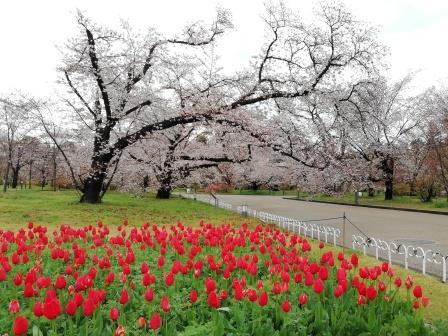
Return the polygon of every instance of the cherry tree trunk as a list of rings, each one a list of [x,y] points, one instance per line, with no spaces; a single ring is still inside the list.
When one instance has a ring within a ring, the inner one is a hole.
[[[17,188],[19,176],[19,171],[18,169],[14,169],[13,172],[11,187],[14,189]]]
[[[3,188],[3,192],[6,192],[8,186],[9,178],[10,162],[8,161],[6,169],[5,177],[3,182],[4,182]]]
[[[171,187],[167,186],[163,186],[159,188],[156,195],[156,198],[161,199],[169,199],[171,194]]]
[[[172,165],[171,167],[172,162],[171,160],[167,160],[165,164],[165,168],[163,176],[160,179],[160,186],[157,192],[156,197],[156,198],[161,199],[169,199],[171,194],[172,187],[173,181],[173,174]]]
[[[393,194],[394,172],[394,159],[390,156],[388,155],[382,162],[382,169],[384,174],[385,190],[385,200],[392,200],[393,198]]]
[[[95,139],[91,165],[91,172],[83,182],[82,193],[80,200],[81,203],[90,203],[92,204],[101,203],[104,189],[106,188],[105,182],[107,177],[107,169],[112,159],[112,157],[107,150],[110,137],[110,127],[100,128],[100,127],[96,129],[97,135]]]
[[[101,203],[101,195],[103,188],[104,181],[105,177],[104,174],[93,174],[87,178],[84,182],[84,186],[82,191],[83,193],[80,200],[81,203],[90,203],[94,204],[97,203]]]
[[[260,184],[256,181],[252,181],[251,183],[250,181],[251,190],[256,191],[258,191],[260,187]]]

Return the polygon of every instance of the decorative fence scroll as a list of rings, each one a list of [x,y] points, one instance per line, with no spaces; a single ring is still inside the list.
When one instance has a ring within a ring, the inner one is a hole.
[[[373,255],[377,260],[381,258],[386,260],[391,264],[395,263],[404,266],[407,270],[409,267],[409,260],[414,260],[412,267],[426,275],[430,264],[441,270],[442,282],[447,282],[447,271],[448,257],[436,251],[430,249],[426,250],[419,246],[405,245],[376,238],[357,235],[352,235],[352,249],[361,249],[364,255]],[[273,224],[283,229],[303,235],[323,242],[341,246],[343,241],[341,229],[286,217],[257,210],[251,209],[246,206],[239,206],[235,207],[214,197],[209,199],[197,199],[199,200],[227,210],[232,210],[242,214],[260,219],[264,222]],[[192,199],[192,195],[182,195]]]

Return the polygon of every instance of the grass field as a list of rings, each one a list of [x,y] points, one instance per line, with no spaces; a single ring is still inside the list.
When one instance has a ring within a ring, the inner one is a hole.
[[[103,204],[80,204],[78,194],[74,191],[42,191],[38,189],[32,190],[9,190],[5,193],[0,193],[0,228],[13,229],[30,221],[52,227],[62,224],[83,225],[94,223],[100,219],[109,225],[116,225],[121,223],[124,218],[128,218],[129,222],[134,225],[142,225],[146,222],[158,224],[173,224],[179,221],[189,225],[197,225],[201,219],[212,220],[216,223],[240,223],[242,219],[238,214],[187,199],[175,197],[169,200],[160,200],[155,198],[153,194],[148,194],[138,197],[126,193],[110,192],[106,195]]]
[[[169,200],[158,200],[151,193],[141,197],[136,197],[125,193],[111,192],[107,194],[103,203],[94,205],[80,204],[76,192],[72,191],[43,191],[37,189],[33,190],[10,190],[6,193],[0,193],[0,228],[14,230],[30,221],[53,228],[63,223],[82,226],[95,222],[100,219],[110,226],[114,226],[120,224],[124,218],[128,218],[131,225],[141,225],[146,222],[158,224],[173,224],[179,221],[189,225],[197,225],[201,219],[217,224],[224,223],[240,224],[245,221],[254,224],[260,222],[254,219],[242,217],[235,213],[222,209],[215,208],[207,204],[187,199],[175,197]],[[446,306],[446,299],[448,295],[448,285],[442,283],[437,279],[430,276],[424,276],[416,272],[405,270],[399,267],[395,267],[398,275],[405,279],[406,274],[411,274],[415,282],[423,286],[425,293],[431,300],[430,306],[423,311],[427,320],[448,319],[448,310]],[[360,257],[360,264],[375,265],[380,263],[373,258],[367,257]],[[317,256],[321,253],[317,247],[317,243],[312,242],[313,249],[311,253]],[[341,252],[340,248],[327,246],[326,249],[331,249],[336,253]],[[347,250],[348,255],[353,252]]]

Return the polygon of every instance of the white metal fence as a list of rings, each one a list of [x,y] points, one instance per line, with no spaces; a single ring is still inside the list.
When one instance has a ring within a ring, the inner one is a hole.
[[[406,269],[411,268],[420,271],[424,275],[430,273],[441,277],[442,282],[447,282],[447,269],[448,257],[436,251],[430,249],[426,250],[419,246],[405,245],[392,241],[388,241],[364,235],[358,235],[352,234],[352,248],[362,250],[364,255],[371,255],[376,257],[376,259],[383,259],[389,262],[389,264],[398,264],[404,266]],[[235,211],[241,214],[257,218],[264,222],[273,224],[283,229],[321,241],[335,245],[348,247],[345,242],[343,230],[330,226],[311,223],[312,221],[303,221],[249,208],[245,205],[239,206],[233,206],[232,204],[223,202],[213,195],[208,199],[187,194],[183,197],[193,198],[213,205],[220,208]],[[330,218],[332,219],[344,219],[344,227],[346,217]],[[354,224],[349,221],[353,226],[359,230]]]

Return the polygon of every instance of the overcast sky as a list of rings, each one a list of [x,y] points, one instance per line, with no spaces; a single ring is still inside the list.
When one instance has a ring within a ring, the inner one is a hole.
[[[105,25],[118,25],[120,18],[128,19],[134,27],[141,28],[152,26],[164,34],[171,35],[180,31],[185,24],[199,19],[212,20],[216,5],[229,9],[232,13],[235,29],[224,37],[220,48],[225,66],[230,69],[240,69],[249,63],[250,56],[257,54],[263,41],[263,25],[260,18],[263,12],[263,0],[143,0],[139,1],[93,0],[2,0],[0,6],[0,39],[1,43],[0,64],[0,92],[6,92],[15,89],[38,96],[51,95],[55,87],[60,56],[56,46],[60,45],[77,32],[75,13],[77,8],[85,12],[92,20]],[[448,49],[446,38],[448,31],[448,0],[346,0],[347,7],[360,19],[379,26],[381,41],[390,48],[390,76],[396,80],[410,71],[418,71],[414,85],[420,90],[448,79],[448,66],[446,60]],[[304,17],[309,17],[317,1],[305,0],[284,1],[291,8],[297,11]]]

